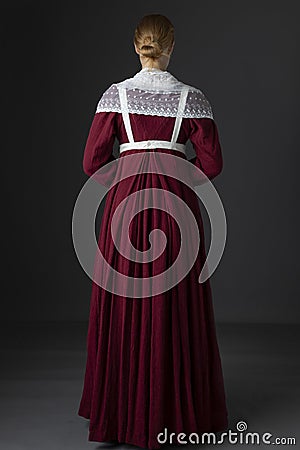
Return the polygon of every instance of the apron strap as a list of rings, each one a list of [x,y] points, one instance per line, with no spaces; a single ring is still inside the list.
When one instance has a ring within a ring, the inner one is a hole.
[[[179,133],[182,120],[182,115],[184,111],[187,97],[189,89],[186,85],[182,89],[178,106],[176,118],[173,130],[173,132],[171,140],[172,143],[176,143]]]
[[[134,140],[131,125],[128,111],[128,107],[126,89],[123,87],[118,86],[120,102],[123,120],[128,138],[129,142],[133,144]]]
[[[127,99],[126,88],[118,86],[119,95],[122,114],[124,124],[128,138],[130,144],[135,142],[133,136],[129,115]],[[186,86],[182,88],[180,97],[174,126],[171,140],[172,144],[175,144],[177,140],[179,134],[180,128],[182,121],[182,117],[185,107],[187,96],[190,89]]]

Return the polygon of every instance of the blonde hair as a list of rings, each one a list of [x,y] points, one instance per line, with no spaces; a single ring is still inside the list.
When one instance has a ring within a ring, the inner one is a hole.
[[[138,24],[135,30],[134,37],[134,42],[140,53],[142,55],[147,58],[157,59],[166,51],[170,51],[174,40],[174,27],[168,18],[163,15],[157,14],[151,14],[143,17]]]

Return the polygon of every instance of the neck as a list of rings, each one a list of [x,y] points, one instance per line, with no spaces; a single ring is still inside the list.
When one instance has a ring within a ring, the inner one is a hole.
[[[167,65],[160,64],[156,64],[152,63],[154,64],[149,65],[151,64],[142,64],[142,68],[153,68],[161,70],[166,70],[167,66]]]
[[[155,60],[148,59],[150,58],[145,58],[141,57],[140,60],[142,67],[142,69],[147,68],[152,69],[150,68],[158,69],[162,71],[166,71],[169,61],[169,55],[166,55],[164,52],[161,57]]]
[[[141,70],[147,70],[151,71],[152,70],[156,71],[156,70],[165,72],[166,70],[163,69],[158,67],[150,66],[143,66]]]

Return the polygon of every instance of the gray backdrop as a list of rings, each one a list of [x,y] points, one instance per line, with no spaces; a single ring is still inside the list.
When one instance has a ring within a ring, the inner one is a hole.
[[[212,104],[223,150],[224,170],[214,181],[225,208],[228,225],[228,239],[222,260],[211,279],[217,320],[229,322],[299,322],[298,242],[299,230],[298,171],[300,159],[299,150],[299,62],[297,44],[299,40],[299,6],[297,2],[257,1],[204,2],[194,1],[178,3],[152,0],[151,5],[140,1],[116,2],[52,2],[22,1],[2,6],[2,83],[2,167],[3,190],[2,225],[4,274],[1,321],[87,320],[92,282],[82,270],[73,249],[71,235],[71,218],[75,199],[87,178],[82,169],[83,150],[98,99],[110,84],[133,75],[141,68],[132,43],[134,27],[143,14],[156,13],[166,14],[174,23],[176,30],[176,45],[168,70],[179,79],[202,89]]]

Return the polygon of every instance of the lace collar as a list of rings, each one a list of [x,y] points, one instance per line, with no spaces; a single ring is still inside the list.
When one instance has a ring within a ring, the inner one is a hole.
[[[155,68],[143,68],[133,76],[122,81],[112,84],[102,95],[97,105],[96,112],[107,111],[118,112],[122,112],[119,97],[120,89],[124,88],[126,91],[128,113],[175,117],[177,113],[180,95],[183,87],[188,87],[188,95],[183,113],[183,117],[192,118],[208,117],[213,119],[213,114],[211,106],[204,93],[198,88],[185,84],[168,71]]]

